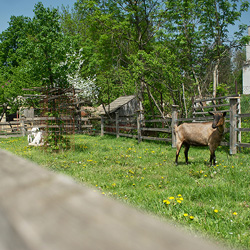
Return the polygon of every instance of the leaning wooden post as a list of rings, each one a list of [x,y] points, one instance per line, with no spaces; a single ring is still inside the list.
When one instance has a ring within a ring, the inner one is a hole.
[[[119,112],[115,112],[116,118],[116,138],[119,138]]]
[[[172,121],[171,125],[172,131],[172,147],[175,148],[176,146],[176,140],[175,129],[175,125],[177,125],[178,111],[177,112],[178,105],[172,105]]]
[[[232,97],[234,98],[230,98],[230,155],[238,153],[237,152],[237,148],[236,144],[237,142],[237,115],[237,111],[238,97]]]
[[[140,111],[137,111],[137,128],[138,138],[138,142],[139,144],[142,140],[141,135],[141,118]]]
[[[105,116],[101,115],[101,136],[104,136],[104,117]]]

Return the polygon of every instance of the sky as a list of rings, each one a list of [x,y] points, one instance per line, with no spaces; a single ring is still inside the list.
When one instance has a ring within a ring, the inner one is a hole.
[[[26,16],[32,18],[34,14],[33,12],[34,6],[37,2],[42,2],[45,7],[56,7],[54,8],[61,7],[62,5],[66,6],[64,7],[69,6],[69,8],[72,8],[74,4],[77,0],[0,0],[0,33],[1,33],[8,28],[8,21],[9,23],[11,15],[18,16],[22,16],[20,15]],[[250,27],[250,9],[247,13],[243,13],[242,15],[241,22],[238,22],[236,26],[232,27],[230,27],[230,37],[233,33],[233,32],[237,31],[238,24],[242,24],[242,23],[246,24]],[[245,36],[247,34],[247,30],[246,32]]]
[[[53,7],[55,8],[60,7],[60,9],[63,4],[66,8],[66,6],[73,7],[74,3],[78,0],[0,0],[0,33],[1,33],[8,28],[9,24],[7,23],[9,22],[12,15],[17,16],[22,16],[20,15],[26,16],[32,18],[34,15],[33,11],[34,9],[35,4],[39,3],[37,2],[42,2],[45,7]]]

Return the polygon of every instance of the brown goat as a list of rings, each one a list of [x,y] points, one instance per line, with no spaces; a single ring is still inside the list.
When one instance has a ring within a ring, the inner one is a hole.
[[[213,122],[195,123],[184,123],[179,126],[175,127],[176,140],[176,145],[177,149],[176,154],[176,160],[175,162],[178,166],[178,158],[182,145],[186,146],[184,152],[185,156],[186,164],[188,164],[188,153],[190,145],[199,146],[209,146],[210,152],[210,165],[215,165],[216,158],[215,151],[220,144],[223,136],[224,130],[226,112],[222,113],[215,113],[209,112],[214,118]]]

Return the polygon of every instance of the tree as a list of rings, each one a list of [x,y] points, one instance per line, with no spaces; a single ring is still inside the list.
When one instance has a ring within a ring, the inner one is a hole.
[[[237,5],[238,1],[211,0],[201,1],[195,1],[182,0],[177,2],[170,1],[166,1],[166,9],[165,16],[166,20],[165,27],[168,32],[167,36],[173,49],[176,48],[176,54],[181,56],[179,58],[180,66],[187,79],[190,79],[197,87],[198,96],[206,93],[209,88],[210,82],[209,80],[212,73],[216,75],[215,79],[219,79],[218,75],[219,75],[218,71],[220,63],[228,54],[231,48],[237,44],[239,44],[239,40],[229,41],[228,36],[228,29],[229,25],[233,25],[240,17],[242,12],[247,10],[249,5],[248,1],[242,1],[241,6]],[[215,80],[215,86],[219,85]],[[214,96],[216,89],[214,86]]]
[[[188,102],[194,94],[201,96],[209,92],[213,74],[220,80],[227,78],[226,83],[230,82],[232,78],[230,72],[231,68],[227,71],[225,65],[229,63],[232,47],[242,42],[238,38],[233,41],[228,41],[228,26],[234,23],[248,7],[247,1],[243,1],[241,5],[237,5],[238,1],[206,0],[202,1],[194,0],[167,1],[145,0],[130,1],[130,0],[109,1],[94,0],[90,1],[80,0],[75,5],[74,11],[70,14],[68,10],[64,10],[62,20],[64,32],[74,36],[74,41],[78,40],[78,46],[82,49],[87,63],[81,68],[81,74],[87,77],[96,75],[96,83],[101,90],[99,97],[105,102],[110,102],[110,98],[114,99],[123,94],[132,94],[136,93],[142,104],[142,108],[151,109],[150,113],[161,112],[162,114],[164,103],[177,104],[184,108],[192,102]],[[168,70],[167,74],[161,69]]]
[[[97,102],[99,93],[98,89],[95,83],[95,78],[88,77],[84,79],[81,75],[80,72],[85,62],[81,53],[83,49],[80,49],[78,53],[71,54],[67,54],[67,59],[65,63],[68,67],[69,69],[73,68],[73,70],[69,70],[67,76],[67,80],[70,86],[72,86],[75,90],[76,94],[75,94],[78,101],[78,102],[83,101],[87,102],[92,103],[92,104]]]
[[[20,47],[22,47],[21,39],[25,37],[25,33],[24,31],[30,21],[30,19],[26,17],[20,16],[19,17],[11,16],[8,28],[0,34],[0,87],[0,102],[2,105],[0,108],[0,122],[7,109],[7,105],[11,107],[10,112],[15,112],[19,105],[21,99],[17,96],[22,94],[22,88],[25,87],[24,82],[20,81],[20,77],[16,77],[17,70],[20,65],[20,58],[17,52]]]
[[[67,70],[66,65],[60,63],[66,61],[66,54],[70,48],[70,43],[60,30],[59,17],[58,9],[53,9],[45,8],[41,2],[40,2],[34,6],[34,12],[35,14],[32,20],[29,24],[26,30],[26,37],[22,40],[23,46],[18,52],[22,55],[23,61],[23,69],[25,69],[29,75],[33,77],[36,82],[40,82],[42,86],[50,87],[67,85]]]
[[[78,25],[74,25],[70,20],[68,12],[65,9],[63,15],[64,19],[63,24],[66,30],[69,29],[69,33],[72,34],[72,30],[75,30],[75,35],[81,34],[81,47],[84,53],[92,50],[92,54],[85,55],[86,61],[86,65],[95,65],[94,70],[92,74],[96,74],[96,81],[98,85],[102,90],[99,97],[105,102],[110,102],[110,89],[112,89],[112,100],[122,94],[132,94],[136,93],[143,103],[145,99],[152,102],[159,98],[153,97],[155,90],[154,83],[148,81],[144,81],[145,76],[139,72],[140,68],[138,65],[144,65],[143,53],[149,53],[152,57],[156,53],[151,53],[154,49],[155,37],[156,33],[160,26],[160,9],[161,1],[96,1],[89,1],[81,0],[76,3],[74,13],[72,13],[72,17]],[[91,75],[91,69],[82,68],[82,72],[87,72]],[[137,66],[134,62],[136,57]],[[90,47],[95,43],[95,47]]]

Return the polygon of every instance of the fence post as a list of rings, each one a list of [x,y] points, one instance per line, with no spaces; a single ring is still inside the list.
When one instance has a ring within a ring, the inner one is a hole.
[[[115,112],[116,118],[116,138],[119,138],[119,112]]]
[[[141,136],[141,117],[140,119],[141,115],[140,117],[140,111],[137,111],[137,127],[138,139],[138,143],[140,143],[142,141]]]
[[[237,145],[236,147],[237,139],[237,130],[236,132],[237,124],[237,119],[236,114],[237,116],[237,111],[238,97],[234,97],[230,98],[230,154],[236,154],[237,152]]]
[[[104,136],[104,117],[105,116],[101,115],[101,136]]]
[[[177,125],[178,112],[177,110],[178,106],[179,105],[172,105],[172,121],[171,125],[172,131],[172,147],[175,148],[176,146],[176,141],[175,128],[176,123]]]
[[[24,118],[21,118],[20,121],[20,125],[22,136],[25,136],[26,132],[25,134],[25,127]]]

